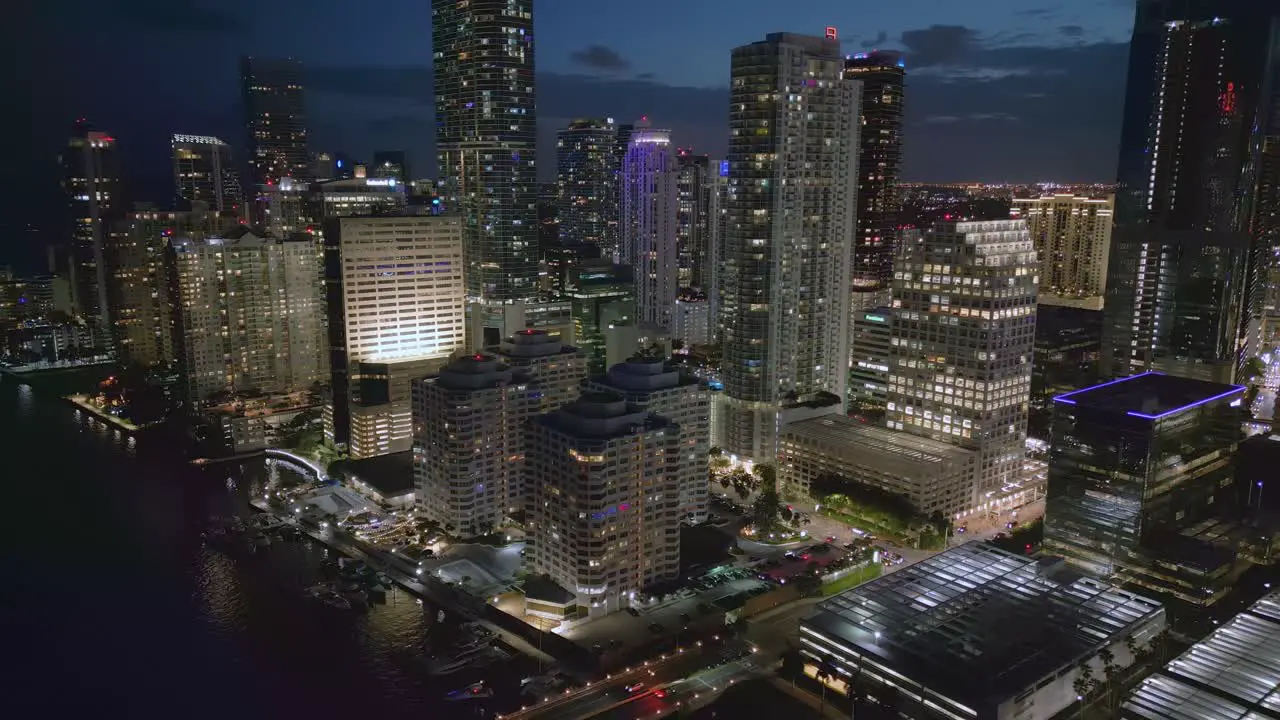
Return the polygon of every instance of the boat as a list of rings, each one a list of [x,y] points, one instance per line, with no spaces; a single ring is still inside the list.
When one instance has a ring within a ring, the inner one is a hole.
[[[270,538],[265,534],[260,532],[253,537],[253,542],[256,547],[265,547],[270,546],[271,542]]]
[[[452,673],[474,664],[492,654],[494,650],[487,645],[483,644],[470,644],[461,648],[451,657],[434,659],[431,664],[431,673],[440,675]]]
[[[493,691],[484,684],[486,683],[482,680],[464,688],[447,693],[445,699],[449,701],[465,701],[493,697]]]

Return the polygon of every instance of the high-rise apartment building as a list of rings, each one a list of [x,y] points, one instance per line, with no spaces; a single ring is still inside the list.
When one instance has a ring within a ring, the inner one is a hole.
[[[677,181],[677,251],[679,266],[677,282],[681,288],[697,288],[705,292],[708,288],[707,279],[711,216],[711,196],[714,191],[714,170],[709,156],[694,154],[691,150],[680,148],[677,153],[678,176]]]
[[[678,291],[678,231],[677,226],[679,170],[668,130],[652,129],[645,118],[635,124],[623,162],[621,180],[621,251],[625,262],[632,264],[636,283],[636,314],[638,321],[669,328],[671,311]]]
[[[861,90],[859,82],[846,79],[839,40],[776,32],[764,40],[734,49],[731,61],[730,132],[720,315],[723,326],[724,430],[725,450],[732,455],[770,462],[776,457],[779,402],[790,397],[805,397],[822,391],[845,396],[849,356],[851,250],[854,243]]]
[[[212,211],[237,213],[243,211],[243,190],[232,160],[231,146],[216,137],[182,134],[176,134],[171,137],[171,151],[176,194],[176,198],[185,205],[204,204]]]
[[[305,389],[323,378],[324,303],[316,268],[314,247],[306,240],[292,241],[259,236],[241,228],[222,237],[174,238],[169,241],[170,276],[175,315],[175,347],[189,402],[200,403],[219,393],[248,391],[283,392]]]
[[[1280,199],[1280,52],[1280,6],[1251,0],[1139,0],[1132,35],[1119,162],[1115,222],[1108,269],[1103,374],[1120,377],[1149,370],[1230,383],[1245,360],[1253,353],[1261,302],[1264,255],[1277,229],[1275,206]]]
[[[557,409],[577,397],[582,383],[587,378],[587,357],[577,348],[563,343],[560,339],[541,330],[527,329],[515,333],[487,351],[509,367],[522,371],[538,383],[542,396],[542,413]]]
[[[330,355],[333,400],[325,419],[326,435],[335,443],[349,445],[352,457],[363,457],[408,450],[412,442],[410,381],[437,371],[453,353],[463,348],[465,321],[461,221],[458,217],[421,215],[334,218],[327,221],[324,236]]]
[[[901,166],[905,64],[900,52],[877,51],[855,53],[845,60],[845,77],[862,83],[860,154],[858,162],[857,229],[854,246],[852,287],[855,310],[868,310],[888,303],[892,277],[894,250],[901,201],[897,192]]]
[[[536,299],[538,244],[537,228],[536,125],[532,0],[432,0],[432,37],[436,119],[436,144],[443,202],[461,215],[466,256],[466,289],[471,299],[500,302]]]
[[[671,329],[672,338],[681,341],[684,347],[711,344],[712,322],[711,305],[706,294],[694,289],[686,289],[681,291],[673,306]]]
[[[1233,582],[1234,551],[1185,535],[1183,531],[1217,514],[1230,511],[1236,499],[1235,454],[1242,439],[1240,402],[1247,388],[1148,372],[1074,391],[1054,398],[1045,525],[1045,548],[1093,575],[1109,576],[1169,594],[1198,606],[1219,600]]]
[[[304,181],[310,178],[312,166],[308,152],[308,139],[302,65],[299,61],[289,58],[244,57],[241,61],[241,83],[248,138],[247,148],[250,171],[249,181],[251,190],[278,183],[286,177]]]
[[[892,333],[886,422],[889,428],[956,445],[979,452],[978,472],[966,511],[995,509],[1006,500],[1006,488],[1018,480],[1025,461],[1025,445],[1035,334],[1038,259],[1024,222],[1011,220],[976,222],[940,222],[928,230],[903,233],[894,272]]]
[[[1101,310],[1106,287],[1106,276],[1114,213],[1114,196],[1096,198],[1065,194],[1012,199],[1011,217],[1025,220],[1040,260],[1040,303]]]
[[[137,207],[128,214],[123,237],[111,248],[109,285],[118,360],[123,364],[144,369],[169,366],[177,360],[177,353],[174,346],[173,309],[170,293],[169,264],[166,260],[166,247],[173,238],[200,241],[212,237],[225,237],[239,226],[241,220],[235,212],[220,213],[210,209],[202,202],[195,202],[192,210],[162,211],[147,207]]]
[[[610,368],[607,373],[590,378],[583,386],[584,390],[618,394],[639,408],[674,421],[681,429],[681,451],[684,455],[679,488],[679,519],[691,523],[701,523],[707,519],[709,496],[707,465],[709,446],[709,411],[710,393],[706,383],[687,373],[663,357],[639,355]]]
[[[69,233],[71,243],[70,274],[73,303],[77,313],[91,325],[98,349],[107,349],[112,344],[108,263],[112,246],[119,241],[120,226],[125,210],[115,137],[95,130],[83,119],[78,122],[61,156],[63,193],[68,203]]]
[[[617,185],[614,158],[617,131],[611,118],[575,119],[557,134],[557,213],[560,242],[565,245],[590,244],[597,246],[605,257],[614,258],[618,250],[618,211]]]
[[[589,392],[563,408],[538,417],[529,423],[525,443],[528,529],[530,538],[529,569],[536,574],[545,574],[574,598],[573,603],[595,617],[630,606],[647,586],[677,578],[679,569],[679,490],[688,466],[681,427],[668,419],[645,411],[613,393]]]
[[[472,537],[495,531],[513,512],[524,509],[523,458],[524,424],[543,409],[540,388],[522,371],[514,370],[492,355],[477,354],[460,357],[442,369],[437,376],[413,381],[413,463],[417,504],[421,512],[449,532],[461,537]]]

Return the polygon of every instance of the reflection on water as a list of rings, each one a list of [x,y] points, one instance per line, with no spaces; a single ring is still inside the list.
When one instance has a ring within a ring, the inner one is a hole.
[[[433,681],[426,671],[433,640],[454,628],[434,625],[438,609],[396,589],[365,613],[335,611],[306,599],[304,588],[334,575],[337,558],[314,541],[278,541],[257,554],[212,548],[202,536],[211,518],[246,513],[246,499],[270,482],[288,481],[293,470],[256,461],[193,468],[163,444],[130,437],[84,413],[8,380],[0,383],[0,455],[9,465],[0,475],[6,491],[17,541],[5,545],[10,573],[5,588],[18,590],[6,614],[19,619],[15,645],[25,658],[7,684],[20,692],[4,694],[0,710],[15,702],[25,717],[36,711],[53,716],[89,711],[123,717],[245,718],[383,712],[443,717],[463,709],[440,702],[444,693],[478,679],[466,672]]]

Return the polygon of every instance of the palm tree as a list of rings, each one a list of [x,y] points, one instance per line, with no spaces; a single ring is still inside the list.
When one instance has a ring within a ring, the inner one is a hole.
[[[1103,661],[1103,674],[1106,687],[1106,694],[1108,706],[1110,706],[1111,696],[1111,682],[1116,667],[1114,663],[1115,658],[1114,654],[1109,647],[1102,649],[1097,656]]]

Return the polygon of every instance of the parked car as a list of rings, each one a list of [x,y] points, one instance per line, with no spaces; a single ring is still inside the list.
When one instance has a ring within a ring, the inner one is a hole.
[[[640,617],[640,612],[636,608],[632,607],[627,607],[625,611],[634,617]]]

